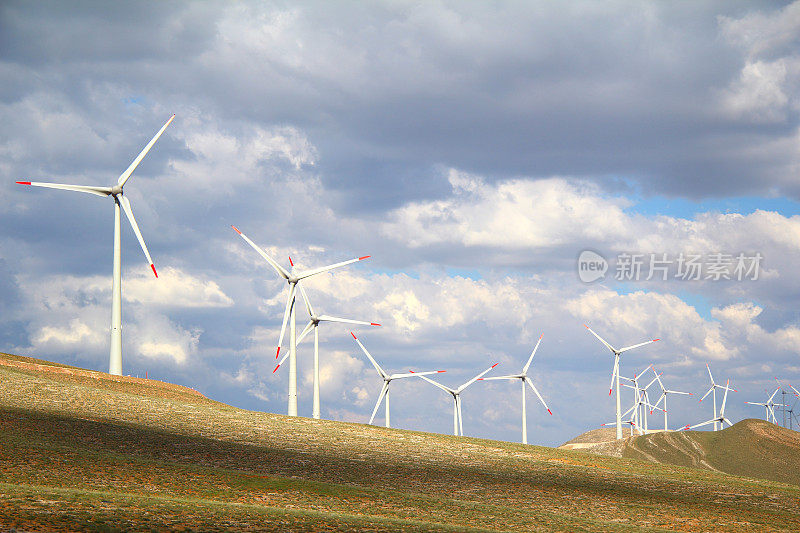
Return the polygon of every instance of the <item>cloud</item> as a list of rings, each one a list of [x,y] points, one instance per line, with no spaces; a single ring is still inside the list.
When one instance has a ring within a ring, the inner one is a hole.
[[[129,274],[125,281],[124,297],[126,301],[134,302],[150,306],[193,308],[212,308],[229,307],[234,304],[233,300],[224,293],[216,282],[211,280],[201,280],[177,268],[168,267],[162,270],[158,278],[138,272]]]

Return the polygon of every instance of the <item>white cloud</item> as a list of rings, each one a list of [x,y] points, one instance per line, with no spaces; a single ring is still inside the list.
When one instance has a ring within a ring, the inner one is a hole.
[[[479,246],[503,248],[546,247],[565,243],[580,238],[596,242],[603,242],[611,235],[617,236],[630,233],[629,218],[622,209],[629,204],[626,200],[605,198],[596,186],[581,182],[572,182],[562,178],[553,178],[542,180],[518,179],[503,181],[489,186],[480,178],[450,168],[448,178],[454,194],[446,200],[409,203],[390,214],[390,221],[381,225],[381,233],[388,238],[401,240],[410,247],[418,247],[445,242],[457,242],[466,247]]]
[[[733,117],[745,117],[755,122],[779,122],[788,118],[786,113],[789,99],[786,93],[787,61],[782,59],[771,62],[758,61],[747,63],[741,71],[740,78],[729,87],[722,95],[722,105],[726,112]]]
[[[158,278],[139,272],[129,272],[124,284],[124,296],[126,301],[135,302],[146,305],[192,308],[210,308],[229,307],[234,304],[233,300],[224,293],[216,282],[211,280],[198,278],[187,272],[176,268],[168,267],[160,272]]]

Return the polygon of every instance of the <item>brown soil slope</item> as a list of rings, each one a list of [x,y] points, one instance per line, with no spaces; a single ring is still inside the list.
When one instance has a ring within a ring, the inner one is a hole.
[[[637,437],[629,440],[623,452],[623,457],[640,459],[662,463],[705,468],[736,475],[773,480],[800,485],[800,433],[758,419],[747,419],[718,432],[704,431],[693,431],[660,433]]]
[[[800,531],[800,486],[748,479],[711,471],[524,445],[246,411],[215,402],[182,387],[126,378],[120,379],[38,361],[0,356],[0,389],[0,529],[71,531],[103,530],[424,531]]]

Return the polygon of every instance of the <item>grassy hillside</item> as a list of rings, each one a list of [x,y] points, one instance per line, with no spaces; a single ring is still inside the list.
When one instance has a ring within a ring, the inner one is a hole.
[[[767,479],[800,485],[800,433],[758,419],[748,419],[739,422],[733,426],[717,432],[706,431],[702,432],[695,431],[660,433],[635,438],[628,441],[622,456],[664,463],[705,468],[742,476]]]
[[[800,531],[800,486],[729,476],[718,472],[501,442],[430,434],[245,411],[210,400],[187,388],[134,378],[121,378],[0,354],[0,529],[51,530],[163,529],[301,531],[337,530],[388,531],[666,531]]]

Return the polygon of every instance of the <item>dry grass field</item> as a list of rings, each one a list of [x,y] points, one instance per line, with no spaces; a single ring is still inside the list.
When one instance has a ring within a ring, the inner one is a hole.
[[[191,389],[135,378],[122,378],[10,355],[0,355],[0,529],[75,531],[144,530],[383,531],[800,531],[800,487],[791,484],[734,476],[711,470],[525,445],[284,416],[238,409],[206,398]]]

